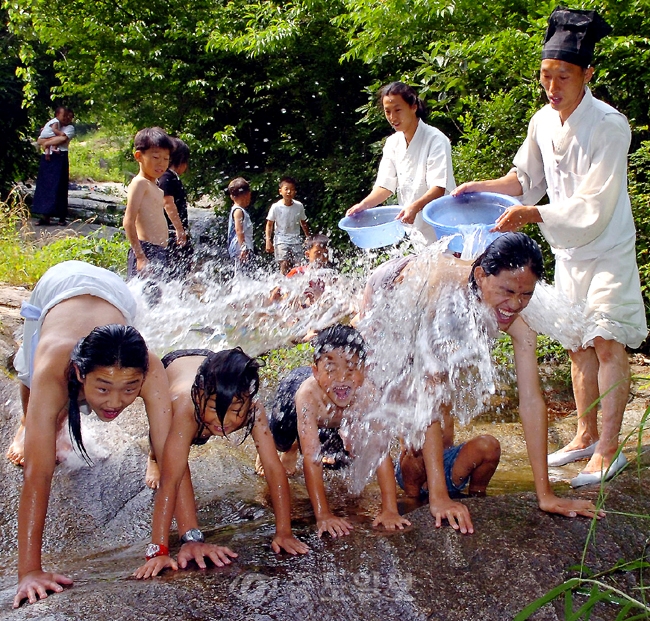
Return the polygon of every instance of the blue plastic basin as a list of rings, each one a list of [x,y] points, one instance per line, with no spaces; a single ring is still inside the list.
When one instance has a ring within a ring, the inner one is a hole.
[[[477,193],[467,193],[456,196],[447,195],[434,200],[425,206],[422,213],[424,221],[433,227],[439,239],[449,236],[453,236],[449,243],[448,248],[454,252],[462,253],[466,238],[471,239],[472,243],[471,253],[476,256],[501,234],[490,232],[499,216],[504,212],[506,208],[521,204],[518,200],[510,196],[495,193],[479,192]]]
[[[400,221],[395,219],[401,210],[400,206],[385,206],[372,208],[353,215],[344,217],[339,223],[339,227],[348,233],[352,242],[360,248],[378,248],[399,242],[405,234],[404,226]]]

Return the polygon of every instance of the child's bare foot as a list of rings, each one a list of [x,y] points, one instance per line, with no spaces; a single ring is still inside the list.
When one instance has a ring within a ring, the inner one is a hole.
[[[160,482],[160,470],[156,460],[150,454],[148,457],[146,473],[145,478],[146,485],[150,488],[155,490],[159,488]]]
[[[256,458],[255,466],[255,470],[258,475],[264,477],[265,475],[264,468],[261,461],[259,454],[258,454]]]
[[[288,476],[293,476],[296,472],[297,468],[298,452],[297,445],[296,447],[292,447],[289,451],[280,453],[280,460],[285,469]]]
[[[17,466],[24,466],[24,443],[25,429],[23,424],[21,423],[15,435],[14,439],[7,452],[6,457],[12,463]]]

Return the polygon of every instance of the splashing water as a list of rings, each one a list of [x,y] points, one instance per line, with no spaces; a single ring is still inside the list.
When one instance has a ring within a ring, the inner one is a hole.
[[[207,265],[194,279],[194,284],[189,287],[177,281],[156,284],[160,301],[151,306],[147,300],[151,295],[151,284],[141,280],[132,280],[129,286],[138,303],[136,326],[152,349],[160,354],[176,349],[205,348],[216,351],[239,346],[251,356],[256,356],[275,348],[286,346],[301,340],[312,330],[318,330],[356,312],[357,294],[361,286],[359,278],[340,274],[328,269],[315,269],[288,279],[279,273],[267,274],[262,280],[241,274],[227,282],[216,275],[212,265]]]
[[[461,254],[461,260],[472,261],[478,257],[487,247],[491,243],[501,234],[489,231],[494,225],[476,224],[459,224],[457,228],[463,239],[463,246]]]
[[[578,349],[582,346],[586,325],[584,314],[584,305],[576,305],[571,302],[568,297],[551,285],[540,281],[536,286],[533,296],[528,306],[521,313],[522,317],[530,327],[538,333],[546,335],[558,341],[565,349],[572,350]]]
[[[362,432],[349,432],[350,437],[356,439],[355,458],[350,477],[353,490],[359,491],[387,453],[391,437],[400,436],[409,445],[417,449],[423,445],[425,431],[433,421],[441,420],[441,408],[448,405],[457,419],[464,424],[485,410],[496,384],[496,372],[490,355],[492,339],[496,332],[496,321],[492,314],[470,291],[466,280],[440,279],[434,286],[430,276],[439,273],[446,239],[431,246],[415,258],[409,268],[409,278],[400,285],[398,291],[381,289],[376,292],[372,309],[358,325],[370,348],[367,365],[370,408],[361,418]]]

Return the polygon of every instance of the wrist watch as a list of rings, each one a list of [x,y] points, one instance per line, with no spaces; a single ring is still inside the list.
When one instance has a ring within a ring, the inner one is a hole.
[[[194,528],[189,530],[181,536],[180,540],[182,543],[195,542],[201,543],[205,542],[205,537],[201,530],[197,528]]]
[[[161,544],[149,543],[146,549],[145,558],[148,560],[160,556],[169,556],[169,550],[167,546]]]

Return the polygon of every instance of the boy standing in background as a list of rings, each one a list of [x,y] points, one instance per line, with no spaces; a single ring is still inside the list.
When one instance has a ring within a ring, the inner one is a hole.
[[[134,141],[135,151],[134,156],[139,165],[140,171],[128,187],[127,202],[123,223],[125,233],[130,245],[127,262],[128,279],[138,275],[145,270],[161,276],[167,266],[168,260],[167,246],[169,234],[164,212],[164,193],[156,184],[156,180],[167,170],[171,154],[174,148],[171,138],[159,127],[141,129],[136,135]]]
[[[186,277],[191,268],[193,257],[193,248],[189,238],[189,223],[187,205],[187,195],[183,184],[180,178],[188,169],[190,153],[187,144],[182,140],[172,137],[174,149],[171,155],[169,167],[159,178],[157,184],[164,194],[164,209],[169,232],[169,246],[168,244],[171,276],[175,278]]]
[[[298,263],[303,252],[300,236],[300,227],[308,238],[310,234],[303,205],[300,201],[293,200],[296,194],[296,181],[289,176],[281,178],[279,186],[279,193],[282,199],[272,205],[267,216],[266,233],[266,251],[274,254],[283,275],[287,274],[291,268]]]

